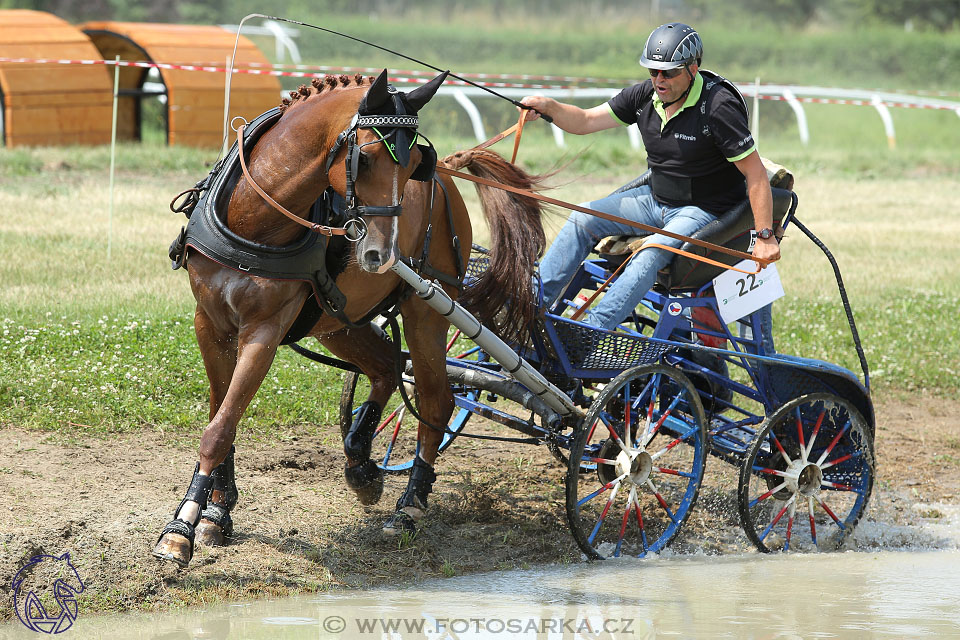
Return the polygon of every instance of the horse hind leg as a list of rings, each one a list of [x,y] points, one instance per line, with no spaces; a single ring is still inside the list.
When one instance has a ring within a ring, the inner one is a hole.
[[[370,459],[373,435],[382,418],[382,405],[372,400],[367,400],[361,404],[344,439],[344,452],[348,459],[344,472],[346,482],[356,494],[362,505],[375,505],[381,498],[384,484],[383,471],[374,460]],[[359,461],[351,466],[350,461]]]
[[[344,473],[347,484],[356,494],[362,505],[375,505],[382,496],[383,484],[383,470],[370,458],[374,434],[381,421],[383,409],[396,386],[394,367],[393,348],[382,329],[372,324],[361,328],[344,330],[333,334],[317,336],[319,341],[333,354],[357,365],[370,380],[370,394],[353,416],[350,424],[342,427],[344,450],[347,460]]]

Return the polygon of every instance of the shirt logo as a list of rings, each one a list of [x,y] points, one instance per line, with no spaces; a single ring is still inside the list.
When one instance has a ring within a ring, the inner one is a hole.
[[[675,138],[687,141],[695,141],[697,140],[696,136],[693,136],[680,133],[675,133],[674,136]]]

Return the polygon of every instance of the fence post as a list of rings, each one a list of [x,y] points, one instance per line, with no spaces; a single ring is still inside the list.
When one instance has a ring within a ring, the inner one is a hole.
[[[114,76],[112,126],[111,141],[110,164],[109,186],[108,231],[107,260],[110,261],[112,254],[112,240],[114,196],[115,155],[118,113],[119,69],[120,56],[116,54],[115,61],[115,71]]]
[[[793,110],[797,119],[798,129],[801,142],[805,147],[809,144],[809,132],[804,110],[802,106],[793,93],[788,89],[784,88],[782,92],[784,99]]]
[[[883,123],[887,138],[889,149],[895,149],[896,145],[894,126],[889,110],[885,103],[881,100],[879,96],[874,95],[871,99],[871,103],[875,108],[879,114]]]
[[[751,132],[755,142],[759,143],[759,104],[760,82],[760,78],[756,76],[754,88],[752,122]]]
[[[466,112],[471,122],[475,136],[478,142],[484,142],[487,138],[482,119],[478,110],[474,104],[469,99],[461,89],[454,89],[452,93],[455,99]]]

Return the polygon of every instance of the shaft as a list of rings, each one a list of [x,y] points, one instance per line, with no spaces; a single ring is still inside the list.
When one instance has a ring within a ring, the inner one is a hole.
[[[512,376],[537,396],[548,406],[562,416],[579,415],[579,410],[564,393],[544,378],[541,374],[491,331],[485,327],[471,314],[447,295],[440,286],[422,278],[404,263],[398,261],[390,268],[414,289],[418,296],[437,312],[447,318],[469,338],[484,350]]]

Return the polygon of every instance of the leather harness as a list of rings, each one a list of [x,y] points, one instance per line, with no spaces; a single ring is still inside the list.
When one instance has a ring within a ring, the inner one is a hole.
[[[356,204],[355,186],[362,146],[383,142],[390,148],[389,139],[395,136],[398,127],[417,129],[417,115],[356,116],[340,135],[328,154],[327,171],[345,142],[347,146],[346,160],[347,182],[345,205],[331,188],[324,193],[311,210],[309,219],[296,218],[310,231],[288,246],[278,247],[248,240],[229,230],[222,216],[229,198],[245,169],[240,147],[247,153],[265,132],[277,122],[282,114],[278,107],[264,113],[238,131],[238,140],[204,180],[182,194],[189,194],[185,202],[178,206],[179,195],[171,205],[171,209],[185,214],[189,221],[168,249],[173,269],[184,267],[190,248],[224,266],[240,272],[271,279],[304,281],[311,285],[312,293],[282,342],[287,345],[304,337],[324,313],[351,327],[365,326],[376,316],[398,304],[408,293],[405,286],[399,286],[377,307],[358,321],[351,321],[344,313],[346,298],[334,280],[344,269],[348,241],[359,241],[366,231],[360,216],[379,215],[396,216],[401,214],[402,204],[375,207]],[[405,262],[425,275],[461,289],[465,270],[462,264],[459,239],[455,231],[452,210],[443,183],[435,177],[436,153],[431,145],[419,145],[423,159],[411,178],[439,184],[444,191],[446,210],[457,266],[456,277],[437,271],[427,261],[433,225],[429,219],[421,258],[404,258]],[[380,126],[388,132],[372,142],[356,145],[356,132],[359,127],[374,128]],[[257,192],[272,204],[272,200],[248,177]],[[434,185],[430,197],[431,213],[436,190]],[[402,102],[395,97],[395,108],[403,110]],[[341,222],[343,227],[329,226]]]

